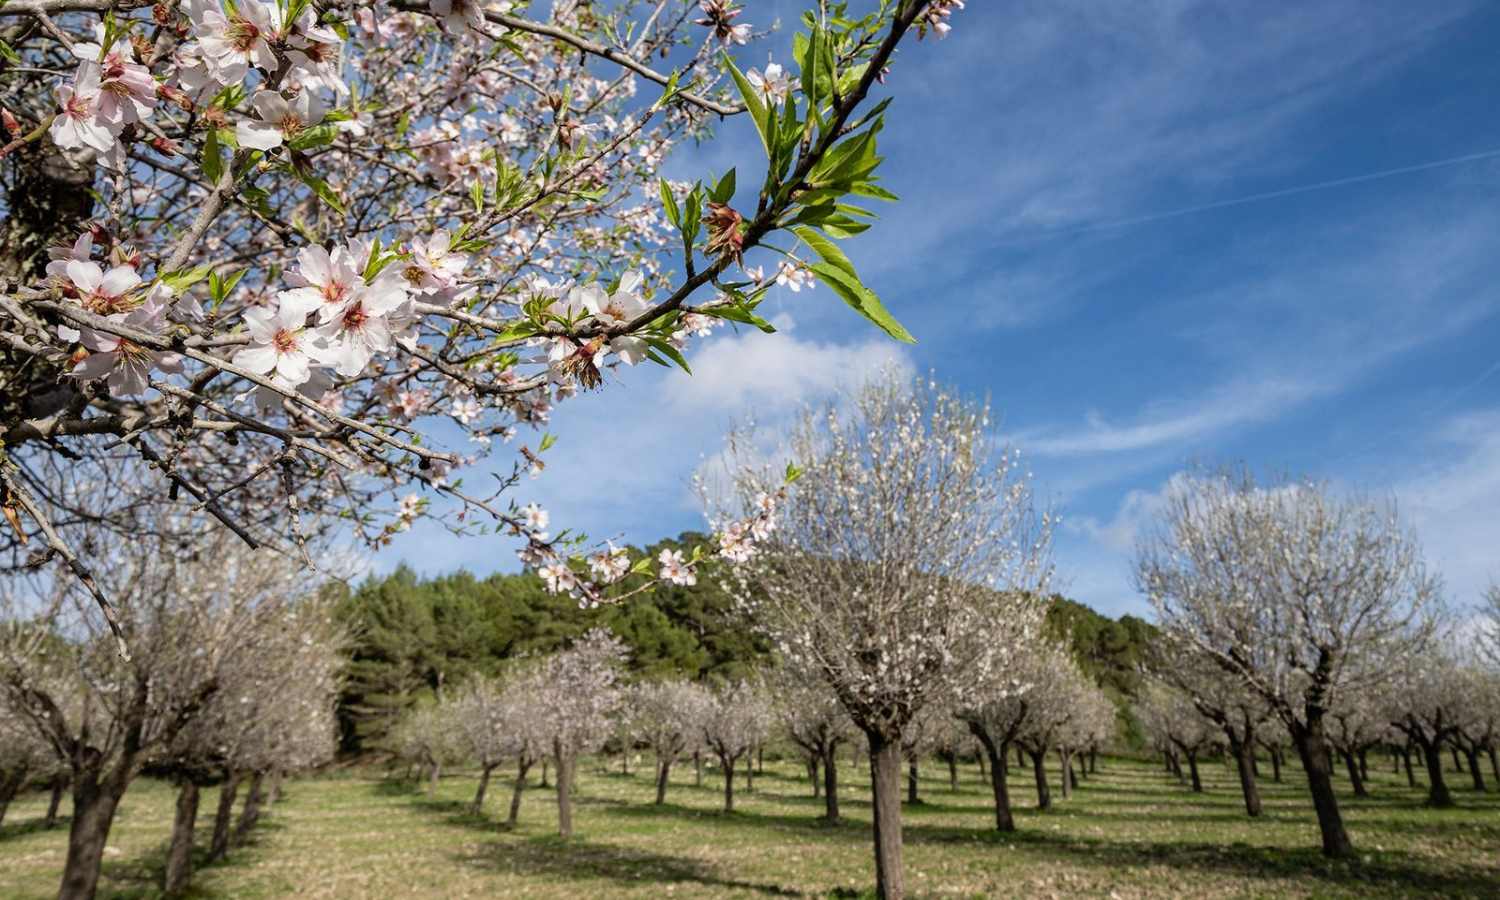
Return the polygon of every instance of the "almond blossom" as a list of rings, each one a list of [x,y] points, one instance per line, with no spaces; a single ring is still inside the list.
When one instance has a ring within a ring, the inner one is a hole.
[[[266,307],[255,307],[245,311],[244,319],[253,342],[251,346],[237,352],[232,359],[233,363],[257,374],[276,373],[288,387],[298,387],[310,378],[310,342],[305,334],[306,313],[294,304],[283,304],[274,309]]]
[[[278,301],[284,305],[291,303],[307,312],[317,311],[319,323],[327,323],[337,316],[345,305],[364,284],[361,271],[365,260],[355,257],[348,248],[336,248],[331,254],[318,245],[310,245],[298,250],[297,267],[287,273],[287,279],[296,286],[279,294]]]
[[[102,153],[112,150],[122,125],[118,120],[112,120],[102,115],[99,67],[90,65],[81,65],[70,84],[59,85],[56,90],[60,109],[49,127],[49,133],[54,143],[61,149],[91,148]]]
[[[222,85],[236,84],[243,80],[252,65],[267,71],[276,71],[277,61],[268,41],[281,29],[281,11],[275,4],[264,0],[239,0],[227,12],[218,0],[187,0],[188,12],[199,47],[199,51],[213,79]]]
[[[788,96],[792,87],[792,81],[790,75],[778,64],[769,62],[763,73],[756,69],[749,70],[746,74],[747,80],[769,98],[776,99],[783,99]]]
[[[71,375],[85,381],[104,378],[111,393],[117,397],[145,394],[151,372],[157,369],[173,373],[181,372],[181,358],[178,354],[158,352],[128,339],[107,332],[86,328],[81,330],[81,341],[91,353],[73,368]],[[129,313],[110,316],[109,320],[139,331],[158,333],[163,329],[162,307],[149,303]]]
[[[99,315],[109,315],[128,311],[135,305],[130,295],[143,281],[134,268],[129,266],[115,266],[105,272],[99,264],[90,260],[70,259],[63,266],[68,282],[64,287],[64,294],[71,299],[75,299],[89,312]]]
[[[775,281],[778,286],[786,287],[793,292],[799,292],[805,287],[811,286],[813,279],[812,272],[800,265],[782,261],[779,266]]]
[[[683,586],[691,586],[696,584],[697,580],[695,571],[687,563],[681,550],[663,549],[658,556],[660,577],[674,585]]]
[[[319,352],[319,361],[333,366],[340,376],[353,376],[364,370],[374,353],[390,351],[393,341],[393,331],[387,316],[408,301],[405,287],[398,279],[380,277],[374,284],[361,286],[344,305],[336,310],[317,331],[325,343]],[[319,315],[326,314],[330,305],[325,303]]]
[[[242,120],[236,124],[236,137],[240,146],[267,151],[295,138],[304,129],[320,122],[326,113],[325,104],[311,91],[305,90],[289,101],[273,90],[260,90],[254,96],[252,104],[260,120]]]

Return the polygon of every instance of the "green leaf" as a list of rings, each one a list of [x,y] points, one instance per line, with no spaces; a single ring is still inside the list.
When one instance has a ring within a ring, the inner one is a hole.
[[[476,213],[481,212],[484,206],[485,190],[484,184],[482,180],[476,179],[471,187],[470,195]]]
[[[719,180],[712,193],[712,198],[716,203],[727,204],[731,202],[736,191],[736,170],[732,168]]]
[[[211,128],[206,133],[202,149],[202,168],[205,175],[212,184],[217,184],[223,172],[223,163],[216,130]]]
[[[726,52],[723,57],[744,103],[756,127],[768,157],[772,156],[775,142],[770,132],[774,123],[770,120],[770,114],[756,89],[748,81]]]
[[[665,179],[659,179],[659,188],[662,201],[669,222],[675,227],[681,229],[681,214],[676,200],[669,185]]]
[[[540,332],[538,325],[530,320],[519,320],[495,335],[494,339],[497,343],[512,341],[534,336]]]
[[[838,268],[844,272],[858,283],[858,275],[852,263],[835,243],[811,228],[799,227],[792,230],[799,238],[818,254],[825,262]]]
[[[646,335],[641,335],[652,349],[665,355],[690,375],[692,374],[690,367],[680,352],[670,343],[662,338]]]
[[[826,263],[819,263],[808,266],[814,273],[849,305],[895,339],[907,343],[916,343],[915,339],[885,308],[877,296],[862,285],[858,279],[839,267]]]
[[[736,305],[724,305],[722,306],[706,307],[698,309],[702,314],[751,325],[766,333],[775,333],[776,329],[768,322],[742,306]]]
[[[175,294],[180,294],[188,288],[209,275],[213,268],[212,264],[203,264],[190,269],[179,270],[159,275],[158,281],[166,286]]]
[[[785,471],[784,480],[784,484],[790,484],[796,481],[803,474],[803,470],[797,466],[792,461],[788,461]]]
[[[538,452],[544,452],[556,443],[557,437],[550,433],[545,433],[538,448]]]
[[[336,126],[332,124],[320,124],[300,130],[287,144],[290,149],[299,151],[312,149],[330,144],[337,138],[339,132]]]
[[[335,191],[323,180],[305,171],[301,171],[299,167],[293,167],[302,181],[307,184],[320,199],[331,208],[342,215],[347,212]]]

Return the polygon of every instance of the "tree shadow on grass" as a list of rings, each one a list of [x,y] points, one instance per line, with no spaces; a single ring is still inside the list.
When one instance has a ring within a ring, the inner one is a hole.
[[[751,891],[771,896],[796,897],[805,896],[801,891],[780,885],[752,882],[725,877],[709,864],[698,860],[664,855],[629,847],[589,843],[578,838],[566,839],[549,836],[515,840],[494,839],[471,851],[455,854],[452,859],[465,865],[502,872],[566,880],[602,879],[629,884],[695,883],[709,887]]]
[[[57,818],[55,824],[49,827],[44,817],[40,816],[18,821],[12,820],[0,826],[0,843],[35,833],[53,831],[67,832],[70,826],[71,816],[60,814]]]
[[[1353,860],[1329,860],[1316,849],[1257,846],[1242,843],[1214,844],[1187,841],[1123,842],[1024,829],[1009,833],[991,831],[978,838],[974,829],[916,825],[903,830],[911,843],[972,843],[979,840],[999,846],[1034,849],[1052,859],[1062,859],[1075,864],[1121,871],[1144,866],[1160,866],[1245,878],[1297,879],[1308,883],[1357,887],[1362,894],[1380,897],[1438,896],[1447,897],[1495,897],[1500,880],[1500,861],[1492,868],[1449,863],[1436,867],[1430,860],[1399,851],[1363,851]]]
[[[108,886],[100,892],[114,900],[131,900],[162,897],[169,843],[163,842],[149,851],[130,858],[105,859],[101,867],[101,887]],[[185,898],[217,898],[233,895],[203,886],[203,874],[209,871],[251,865],[256,855],[256,849],[268,833],[285,830],[286,826],[273,819],[261,818],[242,842],[232,847],[224,858],[209,862],[208,852],[212,837],[212,824],[200,825],[195,830],[192,858],[192,877],[188,888],[180,897]]]

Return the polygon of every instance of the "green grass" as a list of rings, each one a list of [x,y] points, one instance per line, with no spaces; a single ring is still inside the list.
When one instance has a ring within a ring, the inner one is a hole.
[[[573,840],[557,839],[552,792],[530,789],[514,834],[496,825],[509,796],[504,782],[493,784],[485,817],[465,811],[476,781],[470,772],[444,778],[435,798],[367,771],[292,782],[247,845],[195,875],[194,896],[207,897],[649,897],[860,896],[873,887],[866,773],[844,766],[843,825],[817,824],[822,805],[793,764],[769,764],[754,793],[737,792],[737,813],[718,813],[722,784],[710,769],[701,788],[691,785],[691,765],[676,773],[666,806],[653,807],[649,768],[629,777],[581,764]],[[1460,809],[1425,810],[1422,790],[1411,790],[1381,762],[1368,799],[1340,798],[1360,858],[1340,864],[1318,856],[1318,832],[1299,772],[1289,772],[1285,784],[1264,783],[1265,813],[1258,822],[1244,818],[1233,772],[1214,762],[1203,767],[1207,793],[1195,796],[1154,765],[1111,759],[1067,801],[1054,794],[1054,810],[1037,813],[1029,773],[1011,773],[1019,831],[1008,836],[993,832],[988,789],[969,766],[956,793],[937,763],[924,769],[923,803],[904,811],[908,888],[913,897],[1500,897],[1500,795],[1470,792],[1466,775],[1449,778]],[[169,785],[142,779],[126,796],[109,843],[101,887],[103,897],[156,896],[174,800]],[[18,799],[0,832],[0,898],[53,895],[64,855],[65,829],[40,829],[45,795]],[[207,791],[202,806],[210,817],[216,792]],[[200,818],[200,844],[209,823]]]

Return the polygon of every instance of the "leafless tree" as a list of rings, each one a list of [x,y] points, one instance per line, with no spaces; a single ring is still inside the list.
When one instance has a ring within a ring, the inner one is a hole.
[[[740,579],[740,595],[754,620],[770,634],[788,665],[824,677],[868,741],[874,806],[877,891],[883,899],[903,896],[899,783],[903,732],[914,715],[934,698],[961,698],[968,686],[1011,664],[1014,651],[1038,631],[1042,610],[1035,598],[1048,577],[1049,518],[1036,512],[1019,454],[994,447],[988,410],[924,378],[910,379],[892,371],[824,408],[807,411],[781,442],[802,470],[782,502],[769,543],[734,570]],[[744,431],[731,435],[726,455],[744,507],[773,503],[784,474],[759,462],[755,435]]]
[[[1322,833],[1323,852],[1330,856],[1350,855],[1352,848],[1331,783],[1332,761],[1324,718],[1345,693],[1368,690],[1396,673],[1399,662],[1429,641],[1433,626],[1425,618],[1437,603],[1439,583],[1424,567],[1415,538],[1401,525],[1394,507],[1343,497],[1316,483],[1281,481],[1262,487],[1249,472],[1225,472],[1179,479],[1168,492],[1161,528],[1141,543],[1137,556],[1139,585],[1152,600],[1168,639],[1192,646],[1259,695],[1286,727],[1303,764]]]

